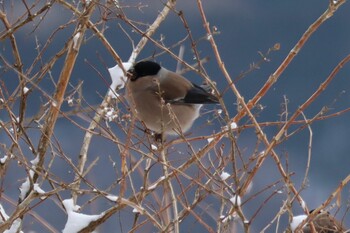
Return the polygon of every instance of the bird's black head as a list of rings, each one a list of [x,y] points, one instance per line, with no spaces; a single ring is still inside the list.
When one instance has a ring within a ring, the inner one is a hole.
[[[161,67],[158,63],[151,61],[142,61],[137,63],[127,72],[131,73],[131,81],[134,81],[142,77],[152,75],[156,75],[159,71],[161,68]]]

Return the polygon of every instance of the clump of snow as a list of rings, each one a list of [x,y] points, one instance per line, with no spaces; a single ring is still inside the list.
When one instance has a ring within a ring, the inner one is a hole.
[[[45,194],[46,192],[42,189],[40,188],[39,184],[35,183],[33,186],[33,190],[38,193],[41,194]]]
[[[6,221],[9,217],[6,213],[2,205],[0,203],[0,216],[3,216],[4,219]],[[0,219],[0,223],[4,222],[1,220],[3,220],[1,217]]]
[[[109,108],[105,108],[105,116],[108,122],[110,122],[114,120],[114,119],[118,117],[117,111],[115,111],[115,109],[111,107],[107,107]]]
[[[78,205],[74,205],[74,203],[73,199],[66,199],[62,201],[63,204],[67,212],[68,213],[74,211],[78,211],[80,210],[80,206]]]
[[[226,131],[230,129],[236,129],[237,127],[237,126],[236,122],[232,122],[227,125],[223,127],[222,128],[223,131]]]
[[[220,175],[221,180],[225,181],[227,179],[230,177],[230,174],[226,172],[223,171]]]
[[[73,99],[72,98],[68,98],[67,102],[69,106],[73,106],[74,102],[73,104]]]
[[[237,126],[236,122],[232,122],[229,124],[229,128],[232,129],[236,129],[237,127]]]
[[[29,90],[30,89],[25,86],[23,89],[23,93],[26,94]]]
[[[264,150],[260,152],[258,156],[263,156],[265,154],[265,150]]]
[[[23,231],[19,231],[20,227],[21,227],[21,223],[22,223],[21,219],[17,218],[18,219],[14,220],[10,228],[4,231],[4,233],[16,233],[18,232],[23,233]]]
[[[135,208],[131,211],[134,213],[139,213],[141,212],[137,209]]]
[[[295,230],[300,224],[303,220],[307,218],[307,215],[297,215],[299,216],[294,216],[290,225],[291,227],[292,232],[296,231]]]
[[[74,35],[73,40],[73,49],[76,50],[77,50],[78,43],[79,37],[80,39],[81,34],[82,33],[78,32]]]
[[[230,215],[228,215],[224,216],[226,215],[221,215],[220,218],[222,223],[226,223],[230,221],[235,221],[239,219],[239,217],[236,212],[234,212]]]
[[[230,199],[231,203],[232,203],[236,206],[241,206],[241,200],[240,196],[236,195],[235,195],[231,198]]]
[[[161,176],[158,180],[148,187],[148,190],[152,190],[156,188],[160,182],[164,180],[165,178],[165,176]]]
[[[30,180],[33,178],[34,174],[34,170],[36,169],[36,165],[37,165],[39,161],[39,157],[37,154],[36,158],[30,161],[32,164],[32,168],[33,169],[29,170],[29,177],[27,177],[25,182],[23,183],[22,184],[19,189],[20,189],[20,200],[24,200],[27,195],[28,195],[30,188]],[[36,187],[39,188],[39,186]],[[41,188],[40,190],[42,191]],[[39,191],[38,193],[40,193]]]
[[[39,156],[38,155],[35,157],[36,158],[30,161],[33,166],[36,166],[38,164],[39,160]]]
[[[152,163],[152,160],[149,158],[148,157],[145,161],[145,168],[143,169],[148,170],[149,170],[150,167]]]
[[[117,201],[119,197],[114,195],[108,195],[106,196],[108,200],[109,199],[111,201],[116,202]]]
[[[25,182],[23,183],[22,184],[19,189],[20,189],[20,194],[19,196],[21,201],[23,201],[28,193],[30,188],[30,181],[28,177],[27,177]]]
[[[112,83],[110,87],[108,95],[114,98],[119,96],[115,93],[115,91],[117,88],[117,87],[121,89],[124,88],[127,79],[124,75],[124,73],[122,69],[117,65],[113,67],[108,69],[109,72],[112,80]],[[130,69],[132,67],[132,63],[128,62],[124,63],[122,63],[124,68],[126,71]]]
[[[25,182],[23,183],[22,184],[19,189],[20,189],[20,200],[22,200],[23,201],[28,194],[30,189],[30,179],[32,179],[34,175],[34,171],[32,170],[30,170],[29,173],[30,178],[28,177],[27,177]]]
[[[0,163],[3,164],[5,163],[8,158],[8,157],[6,154],[4,157],[0,158]]]
[[[65,227],[62,232],[65,233],[69,233],[78,232],[89,225],[92,221],[95,221],[99,219],[102,215],[88,215],[75,212],[81,207],[74,205],[73,199],[67,199],[62,202],[67,212],[68,218]]]
[[[151,149],[155,151],[156,150],[158,150],[158,147],[156,145],[152,144],[151,145]]]
[[[235,122],[231,122],[233,123],[230,123],[230,128],[232,129],[236,129],[237,128],[237,124]]]
[[[209,143],[215,139],[213,138],[209,138],[207,139],[208,143]]]
[[[18,218],[14,220],[10,228],[4,231],[4,233],[23,233],[23,231],[19,231],[21,226],[22,220]],[[6,213],[2,205],[0,203],[0,223],[2,223],[7,220],[9,219],[9,217]]]
[[[226,223],[231,220],[231,215],[225,216],[226,215],[221,215],[220,218],[222,223]]]

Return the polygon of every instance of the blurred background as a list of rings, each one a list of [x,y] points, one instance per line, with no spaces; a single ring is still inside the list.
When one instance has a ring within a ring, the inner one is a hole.
[[[215,40],[226,67],[232,79],[246,101],[252,98],[281,63],[305,31],[328,7],[329,1],[289,1],[229,0],[213,1],[203,0],[204,9],[211,28],[215,28]],[[346,3],[316,31],[270,91],[259,101],[260,107],[253,110],[259,122],[276,122],[285,119],[285,103],[290,114],[294,113],[311,95],[329,75],[335,67],[350,52],[350,4]],[[301,194],[310,209],[318,207],[350,172],[350,145],[349,140],[350,130],[349,113],[345,112],[337,116],[314,122],[311,126],[313,134],[311,162],[307,185]],[[18,30],[15,34],[22,59],[24,71],[28,71],[28,77],[39,71],[46,62],[60,50],[71,36],[76,25],[68,22],[76,17],[61,5],[54,3],[49,12]],[[88,31],[78,57],[68,89],[72,93],[82,80],[81,88],[87,117],[94,115],[90,108],[96,108],[102,101],[111,82],[107,69],[117,64],[93,32]],[[216,82],[218,90],[222,91],[225,104],[232,118],[237,112],[236,96],[230,91],[224,92],[228,84],[220,70],[206,35],[196,1],[177,1],[176,10],[182,11],[194,38],[201,58],[209,57],[204,67],[209,77]],[[304,113],[307,118],[312,118],[324,109],[326,116],[349,108],[350,65],[345,65],[329,86]],[[282,162],[289,164],[287,170],[294,173],[292,180],[298,188],[303,181],[307,162],[310,131],[306,128],[298,132],[275,148]],[[115,144],[101,137],[94,137],[89,153],[89,159],[100,158],[94,169],[88,174],[87,179],[101,189],[108,187],[118,176],[111,161],[118,161]],[[71,120],[62,117],[57,121],[54,136],[67,157],[76,163],[85,131],[75,125],[72,120],[85,127],[89,125],[89,119],[72,113]],[[104,34],[123,61],[127,61],[132,51],[132,46],[126,30],[136,44],[141,37],[116,15],[110,14],[103,24],[97,26],[105,28]],[[163,1],[121,1],[120,5],[128,17],[136,22],[151,24],[163,7]],[[14,207],[5,196],[11,198],[15,204],[18,198],[18,188],[26,176],[25,170],[18,168],[18,163],[12,162],[1,181],[2,197],[0,201],[9,214]],[[187,32],[176,12],[171,12],[153,37],[169,47],[186,38]],[[18,95],[18,79],[16,74],[4,64],[3,59],[12,65],[14,61],[9,38],[0,42],[2,59],[0,77],[3,92],[14,96]],[[252,232],[259,232],[269,223],[279,210],[286,198],[283,193],[275,195],[265,203],[252,224]],[[253,182],[252,190],[243,201],[252,197],[254,193],[279,180],[280,175],[272,159],[268,158]],[[59,230],[63,229],[66,221],[65,211],[47,211],[51,205],[57,207],[57,200],[52,200],[50,204],[34,206],[34,211]],[[170,70],[176,70],[177,60],[166,54],[157,55],[163,51],[149,41],[136,60],[149,59],[156,54],[155,60]],[[240,131],[237,141],[243,157],[247,159],[256,150],[264,150],[263,144],[256,146],[255,132],[252,128]],[[12,24],[21,16],[26,16],[27,10],[22,1],[3,1],[0,6]],[[276,190],[284,190],[283,183],[278,183],[275,187],[241,206],[249,219],[256,213],[258,207]],[[196,121],[192,131],[192,135],[207,135],[219,131],[222,125],[217,121],[207,127],[206,122],[214,117],[212,112]],[[50,75],[46,75],[39,85],[42,90],[52,95],[64,61],[64,55],[52,68]],[[124,232],[129,228],[121,229],[121,223],[132,222],[128,211],[122,211],[100,228],[100,232]],[[74,176],[72,169],[62,156],[57,158],[51,172],[59,180],[70,182]],[[34,117],[47,100],[39,89],[34,88],[29,96],[26,117]],[[350,227],[350,216],[346,214],[349,202],[349,187],[345,186],[341,199],[342,206],[328,209]],[[215,212],[220,201],[210,196],[205,202],[208,206],[202,206],[203,219],[215,229]],[[203,227],[190,217],[182,225],[182,232],[203,231]],[[197,64],[191,49],[191,42],[187,39],[180,43],[185,46],[184,60],[190,64]],[[112,204],[101,201],[83,210],[87,214],[98,214]],[[24,231],[44,232],[36,221],[29,218],[24,226]],[[1,158],[6,154],[5,145],[10,145],[10,138],[0,128]],[[281,125],[273,125],[262,128],[270,141],[277,132]],[[36,147],[41,132],[31,124],[30,134]],[[186,72],[185,76],[193,82],[199,84],[204,80],[194,72]],[[9,122],[9,115],[4,109],[0,109],[0,121]],[[285,229],[288,223],[288,215],[282,215],[279,229]],[[91,19],[98,21],[105,10],[102,6]],[[18,114],[19,103],[18,99],[11,104],[13,113]],[[35,158],[23,142],[23,151],[28,154],[28,160]],[[294,202],[293,213],[297,215],[302,213],[300,206]],[[45,47],[39,61],[32,67],[39,50]],[[62,110],[68,112],[75,110],[65,101]],[[262,58],[276,43],[281,47]],[[202,148],[206,141],[194,143],[194,149]],[[186,150],[186,144],[173,149],[175,151]],[[249,118],[244,118],[237,126],[249,123]],[[289,133],[298,129],[300,125],[291,126]],[[70,192],[61,192],[62,197],[69,198]],[[178,55],[179,45],[170,49]],[[4,25],[0,24],[1,35],[5,30]],[[33,11],[46,3],[42,1]],[[120,134],[120,140],[125,139],[125,135]],[[46,183],[43,190],[51,188]],[[181,158],[186,159],[187,150]],[[202,111],[211,111],[211,106]],[[156,181],[159,174],[153,174]],[[176,159],[176,152],[171,158]]]

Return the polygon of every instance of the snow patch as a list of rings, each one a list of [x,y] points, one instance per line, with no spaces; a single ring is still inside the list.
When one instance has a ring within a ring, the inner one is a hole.
[[[156,150],[158,150],[158,147],[156,145],[152,144],[151,145],[151,149],[155,151]]]
[[[4,233],[16,233],[18,232],[23,233],[23,231],[19,231],[20,227],[21,227],[21,223],[22,223],[21,219],[16,218],[18,219],[14,220],[10,228],[10,229],[5,230]]]
[[[295,230],[300,224],[303,220],[307,218],[307,215],[297,215],[299,216],[294,216],[290,225],[291,227],[292,232],[296,231]]]
[[[207,139],[208,143],[212,142],[214,139],[215,138],[209,138]]]
[[[236,129],[237,127],[237,126],[236,122],[231,122],[231,123],[223,127],[222,128],[223,131],[226,131],[230,129]]]
[[[5,163],[8,158],[8,156],[6,155],[0,159],[0,163],[2,164],[6,164]]]
[[[40,194],[45,194],[46,192],[42,189],[40,188],[39,184],[35,183],[33,186],[33,190]]]
[[[225,181],[227,179],[230,177],[230,174],[226,172],[223,171],[220,175],[221,180]]]
[[[33,166],[36,166],[38,164],[39,160],[39,156],[38,155],[35,157],[36,158],[30,161]]]
[[[111,201],[116,202],[117,201],[119,197],[114,195],[108,195],[106,196],[108,200],[109,199]]]
[[[6,213],[2,205],[0,203],[0,215],[3,216],[4,219],[6,221],[9,217]],[[4,222],[1,220],[3,220],[1,217],[0,219],[0,223]]]
[[[165,178],[165,176],[161,176],[158,180],[148,187],[148,190],[152,190],[156,188],[160,182],[164,180]]]
[[[115,93],[115,91],[118,87],[120,89],[124,88],[125,84],[127,80],[127,77],[124,76],[124,72],[123,71],[119,66],[120,65],[117,65],[113,67],[108,69],[109,72],[112,80],[112,83],[110,87],[108,95],[114,98],[118,97],[118,94]],[[122,63],[124,68],[126,71],[130,69],[132,67],[132,63],[128,62],[124,63]]]
[[[134,213],[139,213],[141,212],[137,209],[135,208],[131,211]]]
[[[30,185],[30,181],[28,177],[27,177],[25,182],[23,183],[22,184],[19,189],[20,189],[20,196],[19,194],[20,200],[22,200],[23,201],[28,193],[29,193]]]
[[[105,116],[108,122],[110,122],[114,120],[114,119],[118,117],[117,111],[115,111],[115,109],[111,107],[110,108],[106,108],[105,111],[106,111]]]
[[[78,41],[81,35],[81,34],[82,33],[78,32],[74,35],[73,40],[73,49],[76,50],[78,49]]]
[[[67,199],[62,202],[67,212],[68,218],[65,227],[62,232],[65,233],[69,233],[78,232],[89,225],[92,221],[95,221],[99,219],[103,215],[88,215],[75,212],[81,207],[74,205],[73,199]]]
[[[235,195],[231,198],[230,199],[231,203],[236,206],[241,206],[241,200],[240,196],[236,195]]]
[[[29,90],[30,89],[25,86],[23,89],[23,93],[26,94]]]

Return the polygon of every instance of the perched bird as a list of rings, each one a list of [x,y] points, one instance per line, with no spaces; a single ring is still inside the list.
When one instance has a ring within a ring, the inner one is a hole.
[[[313,221],[312,221],[317,232],[320,233],[341,233],[346,232],[345,227],[332,216],[327,212],[325,211],[321,211],[321,212],[317,214]],[[296,227],[305,219],[307,218],[307,215],[301,215],[293,217],[293,220],[291,224],[292,232],[295,232]],[[299,232],[306,233],[312,233],[311,228],[309,224],[307,224],[301,229],[303,230]],[[312,213],[312,211],[309,212]]]
[[[189,130],[196,118],[198,118],[200,109],[203,104],[212,104],[218,103],[218,98],[206,91],[204,88],[192,83],[180,75],[166,69],[155,62],[151,61],[142,61],[137,63],[128,71],[129,77],[126,86],[126,98],[132,110],[138,119],[143,122],[147,128],[159,135],[176,135],[180,132],[185,132]]]

